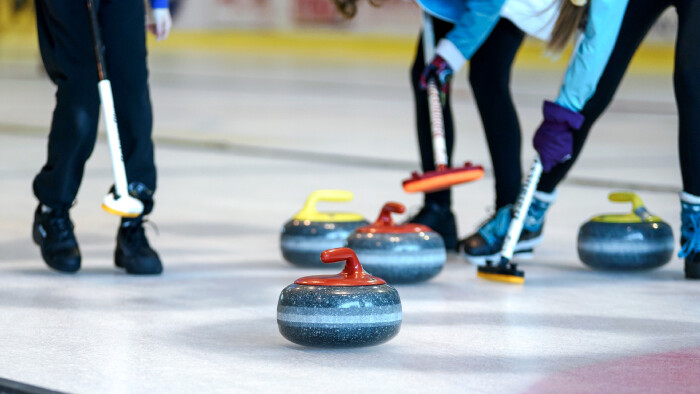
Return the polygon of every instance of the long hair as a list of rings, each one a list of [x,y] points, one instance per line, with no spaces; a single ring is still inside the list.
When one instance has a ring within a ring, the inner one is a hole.
[[[573,0],[559,0],[559,15],[557,19],[547,46],[547,50],[553,52],[559,52],[565,48],[574,32],[579,27],[583,17],[588,11],[589,7],[586,1],[576,1],[579,5],[575,5]]]
[[[346,18],[351,19],[356,15],[357,11],[357,4],[359,0],[334,0],[335,5],[338,11]],[[371,5],[377,7],[381,5],[381,0],[367,0]]]

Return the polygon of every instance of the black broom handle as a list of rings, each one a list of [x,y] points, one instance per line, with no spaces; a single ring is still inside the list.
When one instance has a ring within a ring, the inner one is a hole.
[[[94,2],[93,0],[86,0],[88,12],[89,14],[91,31],[93,40],[98,72],[99,81],[108,79],[106,69],[104,55],[105,49],[101,34],[99,23],[97,17],[97,13]]]

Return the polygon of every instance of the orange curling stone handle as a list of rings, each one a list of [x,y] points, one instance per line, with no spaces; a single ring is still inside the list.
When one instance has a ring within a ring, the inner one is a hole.
[[[387,283],[383,279],[375,277],[365,272],[361,264],[354,251],[349,248],[337,248],[327,250],[321,253],[321,258],[322,262],[327,263],[346,262],[343,271],[336,275],[328,275],[308,276],[297,279],[294,283],[301,285],[330,286],[346,287],[351,286],[361,286],[382,285]]]
[[[429,232],[434,231],[424,225],[413,223],[409,223],[401,225],[395,225],[391,215],[393,213],[405,213],[405,207],[403,204],[396,202],[387,202],[383,207],[376,221],[370,225],[358,228],[354,232],[359,233],[412,233]]]

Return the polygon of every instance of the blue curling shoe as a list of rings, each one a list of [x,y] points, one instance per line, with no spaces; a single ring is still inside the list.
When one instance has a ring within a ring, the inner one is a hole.
[[[700,279],[700,196],[695,196],[685,192],[681,192],[681,219],[682,223],[681,228],[681,249],[678,256],[685,259],[685,276],[689,279]]]
[[[458,247],[459,252],[471,263],[482,266],[488,261],[497,261],[499,257],[512,217],[512,206],[508,205],[499,209],[494,215],[481,225],[477,232],[460,241]],[[556,197],[556,193],[550,194],[538,191],[533,198],[532,203],[528,211],[519,240],[515,247],[514,254],[521,258],[530,257],[534,248],[542,242],[545,213]]]

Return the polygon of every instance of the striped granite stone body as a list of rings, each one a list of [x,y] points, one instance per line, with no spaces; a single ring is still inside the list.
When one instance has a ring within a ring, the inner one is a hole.
[[[387,284],[370,286],[315,286],[292,284],[284,289],[279,298],[277,310],[277,321],[281,334],[290,341],[301,345],[319,347],[346,347],[369,346],[383,343],[394,337],[399,331],[402,319],[402,311],[400,299],[397,291]]]
[[[347,247],[354,250],[367,272],[383,279],[390,283],[415,283],[428,280],[436,276],[444,267],[446,260],[446,252],[444,242],[440,235],[432,232],[400,233],[354,233],[347,239]]]
[[[589,221],[580,228],[578,239],[578,251],[579,257],[583,263],[595,269],[608,270],[640,270],[657,268],[669,262],[672,256],[674,248],[673,234],[670,226],[666,222],[650,223],[609,223]]]
[[[282,254],[285,260],[296,265],[306,267],[327,267],[319,259],[320,253],[328,249],[336,248],[345,246],[346,238],[357,228],[369,224],[365,221],[337,222],[317,222],[291,219],[285,224],[281,233],[280,242]]]

